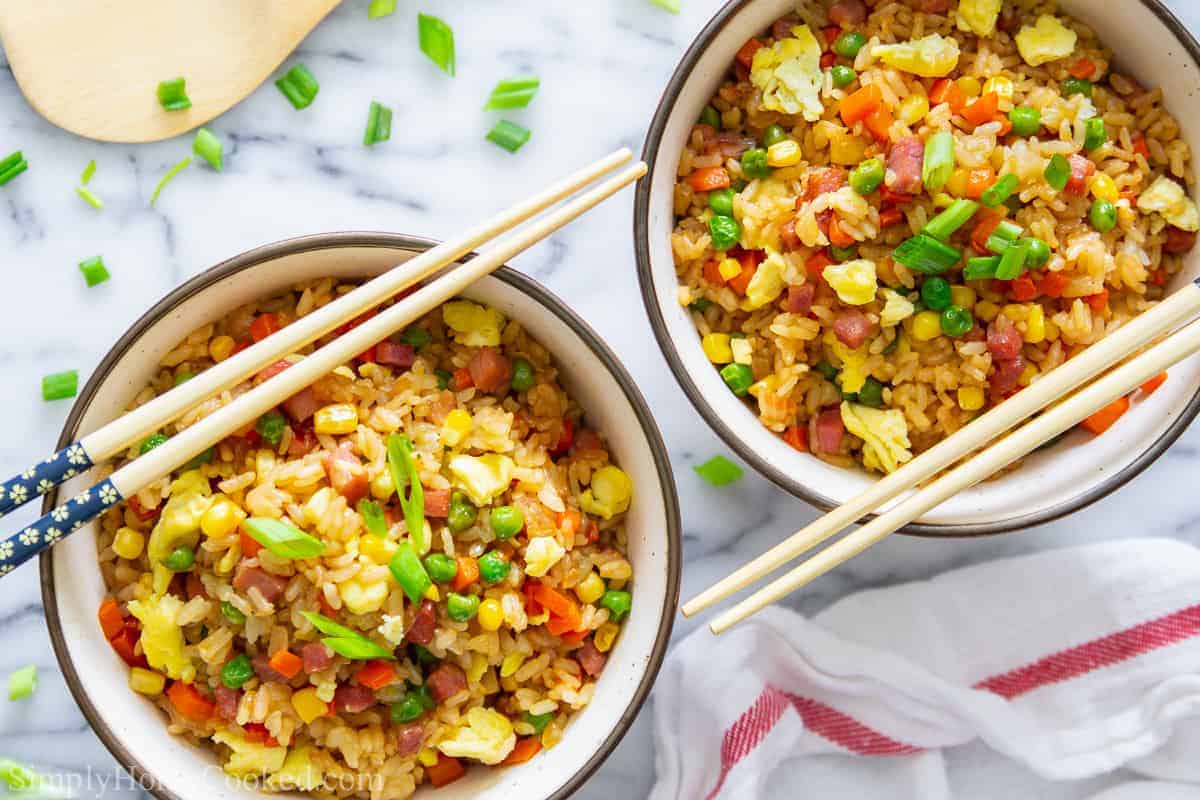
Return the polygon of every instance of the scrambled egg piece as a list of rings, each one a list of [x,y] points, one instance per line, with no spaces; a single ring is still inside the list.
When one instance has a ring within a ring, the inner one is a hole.
[[[279,772],[284,766],[288,748],[278,746],[270,747],[263,743],[249,741],[240,733],[227,728],[214,732],[213,741],[229,746],[232,751],[224,767],[225,772],[236,777],[249,777]]]
[[[876,45],[872,50],[872,56],[897,69],[924,77],[943,77],[953,71],[957,65],[960,53],[957,42],[951,38],[944,38],[939,34],[933,33],[916,40],[895,44]]]
[[[144,653],[150,665],[173,679],[190,682],[195,678],[196,669],[184,652],[185,642],[182,630],[176,623],[176,617],[184,605],[180,599],[169,593],[129,602],[128,609],[142,624],[141,642]]]
[[[515,465],[511,458],[497,454],[486,454],[478,457],[460,454],[452,457],[447,464],[454,481],[454,485],[464,491],[476,506],[486,506],[493,499],[507,490],[514,476]]]
[[[294,789],[300,791],[310,791],[321,788],[325,771],[312,760],[312,746],[306,745],[289,751],[281,768],[269,777],[267,783],[269,788],[276,790]]]
[[[784,275],[786,266],[781,255],[777,251],[768,249],[767,258],[759,264],[746,289],[746,299],[743,304],[744,310],[754,310],[762,307],[774,301],[781,293],[785,285]]]
[[[772,178],[752,180],[739,194],[735,195],[733,207],[735,218],[743,225],[739,243],[746,249],[780,249],[779,228],[794,210],[794,195],[788,183]]]
[[[841,405],[841,416],[846,430],[864,440],[863,455],[864,466],[889,474],[912,458],[906,422],[902,411],[895,409],[878,409],[843,401]]]
[[[957,25],[960,30],[970,31],[981,37],[988,37],[994,33],[997,21],[1002,5],[1002,0],[961,0],[958,10]]]
[[[885,288],[882,292],[885,298],[885,304],[880,313],[881,326],[888,327],[894,326],[915,313],[915,305],[905,297],[894,290]]]
[[[474,759],[488,765],[495,765],[504,760],[512,751],[516,743],[516,737],[512,724],[507,717],[494,710],[475,706],[466,713],[466,725],[459,728],[452,736],[441,741],[438,745],[438,749],[447,756]]]
[[[1137,208],[1144,212],[1159,212],[1167,222],[1181,229],[1194,232],[1200,230],[1200,214],[1197,209],[1196,203],[1189,198],[1181,185],[1165,176],[1159,176],[1147,189],[1142,192],[1137,201]]]
[[[873,301],[877,290],[876,269],[874,262],[866,259],[856,259],[851,261],[826,266],[823,272],[824,278],[842,302],[853,305],[865,305]]]
[[[1024,25],[1014,38],[1020,54],[1027,64],[1034,66],[1066,57],[1074,51],[1077,40],[1077,34],[1052,15],[1042,13],[1034,26]]]
[[[730,351],[732,360],[736,363],[748,365],[752,365],[754,348],[751,341],[747,338],[742,337],[730,339]]]
[[[861,390],[864,385],[869,374],[865,367],[868,357],[867,344],[852,350],[842,343],[830,332],[825,342],[842,363],[841,369],[838,375],[838,383],[844,392],[853,394]]]
[[[535,577],[543,577],[565,554],[565,550],[555,538],[550,536],[541,536],[530,539],[524,554],[524,559],[526,564],[525,571],[527,575]]]
[[[593,474],[590,487],[580,496],[580,505],[583,510],[606,519],[629,509],[632,493],[632,481],[624,471],[612,465],[606,465]]]
[[[793,27],[793,38],[781,39],[769,48],[763,47],[755,52],[751,65],[750,82],[762,91],[762,108],[789,114],[802,114],[807,121],[814,122],[821,118],[824,109],[819,97],[822,80],[820,61],[822,48],[806,24]]]
[[[372,582],[366,582],[356,576],[337,585],[338,591],[343,603],[352,614],[366,614],[375,612],[381,609],[389,593],[389,587],[386,579]]]
[[[177,548],[183,546],[195,548],[199,540],[201,520],[213,501],[209,482],[200,469],[184,472],[170,485],[169,496],[161,515],[152,532],[147,547],[147,554],[152,566],[161,563]]]
[[[382,615],[383,622],[376,629],[382,636],[395,646],[399,646],[403,642],[405,631],[404,620],[402,615],[393,616],[386,614]]]
[[[504,315],[498,310],[465,300],[456,300],[443,304],[443,321],[453,331],[454,340],[466,346],[499,346],[501,331],[505,323]]]

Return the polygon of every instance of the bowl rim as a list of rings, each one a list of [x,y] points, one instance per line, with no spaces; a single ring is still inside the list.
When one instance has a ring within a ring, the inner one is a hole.
[[[646,401],[622,363],[596,331],[557,296],[533,278],[504,265],[491,275],[530,297],[569,327],[607,368],[633,408],[652,455],[662,490],[667,522],[667,589],[662,615],[645,670],[629,703],[614,727],[594,751],[590,758],[546,800],[564,800],[576,792],[612,753],[644,705],[665,658],[674,625],[680,590],[682,563],[682,529],[678,496],[668,452]],[[352,247],[371,247],[421,252],[440,244],[432,238],[387,232],[351,231],[312,234],[289,238],[248,250],[206,269],[161,298],[119,337],[95,368],[79,394],[63,426],[57,445],[59,449],[74,441],[79,421],[98,389],[118,361],[127,354],[132,344],[151,326],[188,300],[226,277],[287,255]],[[76,667],[68,651],[58,610],[53,567],[53,548],[40,555],[39,573],[43,606],[52,647],[68,688],[93,731],[116,760],[139,785],[159,800],[181,800],[162,778],[146,768],[101,719],[91,697],[83,690]],[[43,501],[43,514],[53,507],[53,493]],[[469,253],[459,260],[465,262],[477,254]]]
[[[647,133],[641,157],[649,170],[636,186],[633,216],[634,244],[641,293],[650,324],[669,367],[681,389],[712,430],[745,461],[780,488],[822,510],[829,511],[839,504],[770,463],[765,457],[748,445],[706,400],[682,360],[657,301],[655,278],[651,265],[649,219],[652,186],[667,123],[686,82],[712,42],[740,12],[758,0],[728,0],[697,35],[676,66],[658,102]],[[918,536],[960,538],[1015,532],[1060,519],[1101,500],[1139,475],[1172,445],[1200,412],[1200,387],[1172,424],[1133,461],[1086,492],[1040,511],[989,522],[963,523],[910,523],[898,532]],[[1161,0],[1138,0],[1145,9],[1157,16],[1200,69],[1200,42]],[[663,166],[674,171],[675,164]],[[863,519],[876,517],[873,512]]]

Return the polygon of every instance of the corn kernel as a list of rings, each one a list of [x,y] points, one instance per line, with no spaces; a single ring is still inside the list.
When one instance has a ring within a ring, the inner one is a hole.
[[[443,424],[440,435],[444,444],[451,447],[459,445],[470,431],[473,421],[471,414],[465,410],[456,408],[448,413]]]
[[[727,281],[741,274],[742,268],[740,263],[736,260],[732,258],[724,258],[718,265],[718,271],[722,278]]]
[[[223,495],[218,495],[202,517],[200,523],[201,529],[206,536],[220,538],[232,533],[246,517],[246,513],[231,500]]]
[[[796,165],[802,160],[802,153],[799,143],[794,140],[786,139],[770,146],[767,150],[767,164],[772,167],[787,167]]]
[[[424,592],[424,598],[434,602],[440,602],[440,593],[436,585],[432,585]]]
[[[984,401],[984,393],[982,388],[973,386],[964,386],[957,389],[957,401],[960,408],[966,411],[976,411],[983,407]]]
[[[477,613],[477,618],[482,628],[487,631],[496,631],[504,624],[504,613],[500,602],[492,598],[488,598],[481,603]]]
[[[1113,203],[1117,202],[1119,198],[1119,192],[1112,178],[1106,174],[1101,172],[1095,175],[1091,180],[1090,185],[1091,191],[1095,198]]]
[[[319,434],[346,434],[353,433],[358,425],[358,415],[357,410],[354,406],[347,404],[333,404],[317,410],[314,417],[314,431]]]
[[[291,700],[292,706],[303,722],[307,724],[324,715],[328,712],[328,705],[319,698],[315,687],[308,687],[293,693]]]
[[[221,362],[228,358],[232,353],[236,345],[234,339],[227,335],[219,335],[211,340],[209,344],[209,356],[216,362]]]
[[[977,301],[977,294],[974,289],[967,286],[956,285],[951,287],[951,300],[952,304],[968,310],[973,309]]]
[[[128,681],[129,688],[138,693],[150,696],[155,696],[161,694],[165,686],[165,675],[151,670],[138,667],[133,667],[130,672]]]
[[[983,85],[982,93],[986,94],[994,92],[1001,99],[1012,100],[1014,93],[1014,85],[1012,80],[1006,77],[1000,76],[992,76]]]
[[[957,80],[957,84],[960,90],[969,98],[977,97],[981,94],[982,85],[978,78],[971,76],[963,76]]]
[[[902,101],[898,109],[898,118],[907,125],[912,126],[924,119],[930,110],[928,98],[924,94],[912,93]]]
[[[1000,307],[996,304],[990,301],[979,301],[975,306],[974,313],[976,317],[986,322],[990,322],[994,320],[1000,312]]]
[[[1027,362],[1019,380],[1020,386],[1028,386],[1039,373],[1038,368],[1032,363]]]
[[[833,163],[846,166],[856,165],[862,161],[865,156],[867,145],[866,141],[858,137],[846,134],[830,136],[830,159]]]
[[[1025,341],[1032,344],[1040,343],[1046,339],[1046,332],[1045,315],[1043,307],[1039,304],[1032,304],[1029,306],[1026,324]]]
[[[418,754],[418,760],[424,767],[433,767],[439,760],[439,756],[437,751],[431,748],[426,747],[421,749]]]
[[[487,670],[488,664],[487,658],[479,653],[473,655],[471,663],[466,672],[466,676],[471,684],[477,684],[482,677],[483,673]]]
[[[526,654],[516,651],[514,651],[505,656],[501,664],[500,674],[502,678],[507,678],[515,674],[527,658]]]
[[[592,570],[584,580],[577,585],[574,590],[581,603],[590,604],[597,602],[603,595],[605,591],[605,586],[604,582],[596,572]]]
[[[729,335],[725,333],[710,333],[702,336],[702,349],[711,362],[717,364],[726,364],[731,362],[733,358]]]
[[[949,206],[953,203],[955,198],[946,192],[938,192],[933,197],[933,203],[936,208],[945,208]]]
[[[1050,317],[1044,317],[1045,335],[1046,340],[1051,341],[1057,341],[1060,335],[1060,330]]]
[[[969,178],[969,174],[967,170],[962,168],[955,168],[945,186],[946,192],[956,197],[961,197],[966,194]]]
[[[396,543],[371,534],[367,534],[359,538],[359,552],[367,557],[377,564],[382,565],[387,565],[398,548]]]
[[[620,631],[619,625],[609,622],[601,626],[595,633],[593,637],[593,644],[598,651],[603,653],[609,651],[614,643],[616,638]]]
[[[915,339],[922,342],[929,341],[942,335],[940,315],[937,311],[926,310],[917,314],[913,319],[912,334]]]
[[[125,525],[117,531],[112,546],[113,550],[120,558],[132,560],[138,558],[142,554],[145,543],[145,538],[143,534]]]
[[[1023,321],[1027,315],[1027,310],[1025,305],[1021,304],[1007,304],[1003,307],[1002,311],[1008,319],[1015,323]]]

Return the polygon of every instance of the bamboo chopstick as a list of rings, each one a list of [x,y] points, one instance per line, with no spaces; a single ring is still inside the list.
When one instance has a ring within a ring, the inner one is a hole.
[[[0,516],[39,496],[75,474],[118,453],[153,432],[207,398],[237,384],[269,364],[323,336],[482,245],[629,161],[633,154],[624,147],[595,162],[471,228],[457,238],[438,245],[397,266],[163,394],[84,437],[20,475],[0,484]]]
[[[720,633],[860,553],[955,494],[979,482],[1053,438],[1184,358],[1200,351],[1200,321],[1196,321],[1054,406],[1040,416],[932,483],[892,509],[836,542],[715,618],[709,626],[714,634]]]
[[[115,471],[109,478],[62,505],[25,530],[0,543],[0,576],[8,572],[100,513],[187,462],[234,431],[240,430],[280,403],[373,345],[464,290],[478,279],[496,270],[513,256],[546,237],[647,173],[645,163],[639,162],[583,194],[510,235],[480,254],[387,308],[205,418],[177,433],[164,443]]]
[[[691,616],[719,602],[764,577],[861,518],[876,511],[884,504],[936,474],[1070,392],[1149,342],[1200,315],[1200,286],[1189,282],[1153,308],[1140,315],[1052,371],[1029,387],[995,407],[892,473],[881,478],[860,494],[821,517],[784,541],[749,562],[684,604],[681,613]]]

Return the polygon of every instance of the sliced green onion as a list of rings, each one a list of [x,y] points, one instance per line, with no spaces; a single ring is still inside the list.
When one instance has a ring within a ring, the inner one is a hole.
[[[922,232],[900,244],[893,252],[893,259],[909,268],[925,274],[940,274],[957,264],[961,257],[961,252],[926,234]]]
[[[110,274],[105,265],[101,256],[97,255],[81,261],[78,265],[88,287],[93,287],[110,279]]]
[[[1062,154],[1055,154],[1050,160],[1044,172],[1044,176],[1047,182],[1050,186],[1058,191],[1062,191],[1066,186],[1071,176],[1071,168],[1067,159]]]
[[[922,179],[925,189],[932,191],[937,191],[946,185],[953,171],[955,160],[955,143],[953,135],[949,132],[943,131],[933,135],[926,141],[922,169]]]
[[[1011,173],[1002,176],[991,186],[983,192],[980,198],[983,205],[990,208],[995,208],[1006,202],[1019,186],[1019,178]]]
[[[4,185],[23,172],[28,168],[28,163],[20,150],[14,152],[0,161],[0,185]]]
[[[529,104],[535,95],[540,85],[540,79],[535,76],[520,76],[499,81],[493,89],[483,109],[490,110],[524,108]]]
[[[1084,149],[1088,151],[1094,150],[1104,144],[1108,139],[1105,123],[1103,119],[1099,117],[1088,118],[1085,124],[1085,130]]]
[[[297,110],[308,107],[313,101],[319,90],[319,83],[304,64],[296,64],[282,77],[274,83]]]
[[[223,145],[220,139],[208,128],[202,127],[197,130],[193,143],[193,152],[203,158],[215,170],[221,173],[223,166]]]
[[[412,545],[408,542],[401,542],[389,563],[389,569],[411,602],[418,605],[426,593],[432,585],[432,581]]]
[[[157,96],[160,104],[166,111],[178,111],[190,108],[192,104],[186,93],[186,78],[180,77],[172,80],[160,82],[157,88]]]
[[[722,121],[720,113],[711,105],[707,105],[702,111],[699,118],[699,123],[709,125],[717,131],[722,130]]]
[[[420,50],[444,72],[451,76],[455,76],[455,51],[453,30],[446,22],[437,17],[424,14],[418,14],[418,33]]]
[[[425,510],[423,488],[419,478],[411,441],[405,436],[390,434],[386,442],[387,461],[397,495],[401,504],[410,538],[419,552],[424,552],[429,548],[425,537],[424,512]]]
[[[740,479],[744,473],[740,467],[721,455],[717,455],[702,464],[693,467],[694,471],[704,480],[713,486],[724,486]]]
[[[97,210],[102,210],[104,205],[102,199],[100,198],[90,190],[83,186],[77,186],[76,193],[90,205]]]
[[[10,701],[17,701],[31,696],[37,688],[37,669],[35,665],[29,665],[18,669],[9,675],[8,696]]]
[[[362,660],[379,658],[393,660],[395,657],[392,651],[374,642],[358,631],[339,624],[323,615],[313,612],[300,612],[319,631],[328,637],[320,641],[339,655],[354,660]]]
[[[370,103],[366,128],[364,133],[363,144],[369,146],[390,139],[393,110],[374,100]]]
[[[500,120],[488,133],[485,138],[512,153],[516,152],[531,138],[531,132],[520,125],[507,120]]]
[[[1023,233],[1023,229],[1019,225],[1007,220],[1000,222],[990,235],[986,243],[986,248],[994,254],[1003,255],[1011,244],[1015,242]]]
[[[681,10],[681,4],[680,0],[650,0],[651,3],[673,14],[679,14]]]
[[[368,8],[368,19],[375,19],[387,16],[393,14],[397,9],[397,0],[370,0]]]
[[[42,377],[42,393],[44,401],[49,401],[70,398],[76,396],[78,383],[78,370],[69,370],[63,372],[46,375]]]
[[[996,278],[1002,280],[1012,280],[1018,277],[1025,270],[1025,263],[1029,248],[1029,239],[1019,239],[1016,243],[1010,244],[1002,255],[996,270]]]
[[[948,207],[927,223],[922,230],[923,233],[944,242],[957,230],[969,221],[978,209],[979,204],[972,200],[959,198]]]
[[[281,558],[294,560],[313,558],[324,552],[325,546],[322,541],[282,521],[264,517],[250,517],[241,524],[247,534],[273,554]]]
[[[35,788],[41,783],[41,779],[32,769],[9,758],[0,757],[0,780],[6,787],[14,792],[24,792]]]
[[[163,188],[178,174],[188,167],[192,162],[192,157],[188,156],[173,166],[163,177],[156,186],[151,196],[150,205],[154,206]]]
[[[386,538],[388,531],[388,527],[385,515],[378,503],[364,498],[360,500],[357,506],[358,513],[363,517],[365,526],[369,533],[380,538]]]
[[[983,257],[974,257],[967,260],[963,273],[963,280],[973,280],[990,279],[996,277],[996,270],[1001,260],[1001,256],[985,256]]]
[[[97,168],[95,160],[90,160],[81,175],[81,185],[87,185],[96,172]]]

